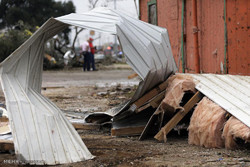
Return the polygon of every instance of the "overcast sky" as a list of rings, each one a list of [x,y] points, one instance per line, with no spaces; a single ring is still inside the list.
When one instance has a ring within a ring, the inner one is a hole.
[[[137,13],[135,5],[134,0],[116,0],[117,4],[116,6],[117,10],[118,10],[122,11],[131,16],[137,18]],[[87,0],[72,0],[76,8],[76,13],[83,13],[89,11],[89,1]],[[101,36],[101,40],[98,40],[94,41],[94,45],[102,45],[105,43],[112,42],[114,41],[114,37],[111,35],[106,34],[102,34]],[[85,30],[80,34],[79,35],[76,44],[76,46],[80,45],[86,40],[89,38],[89,30]],[[110,8],[114,8],[114,4],[113,0],[99,0],[96,6],[97,7],[104,5],[105,5]],[[100,37],[99,33],[95,33],[97,34],[92,38],[97,38],[99,35]],[[71,37],[73,40],[74,35],[73,30],[72,33]],[[68,0],[55,0],[58,1],[70,1]]]

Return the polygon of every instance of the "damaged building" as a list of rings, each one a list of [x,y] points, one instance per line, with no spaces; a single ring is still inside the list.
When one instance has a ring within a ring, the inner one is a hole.
[[[176,58],[177,49],[174,40],[172,46],[171,34],[180,34],[168,31],[164,28],[149,24],[126,15],[121,12],[104,8],[97,8],[87,13],[79,14],[71,14],[56,18],[51,18],[29,39],[7,58],[0,65],[2,87],[5,95],[8,118],[11,128],[15,152],[18,158],[23,161],[38,165],[50,165],[77,162],[94,158],[82,140],[73,126],[58,107],[41,94],[42,68],[44,49],[44,43],[60,31],[71,25],[117,35],[127,62],[141,79],[138,87],[134,95],[126,104],[103,113],[95,113],[87,116],[103,120],[98,122],[98,126],[108,120],[112,120],[111,136],[122,136],[139,135],[139,141],[154,137],[158,141],[167,141],[167,136],[172,129],[189,129],[188,143],[211,148],[225,148],[236,149],[239,145],[236,139],[240,139],[246,143],[250,141],[250,91],[250,76],[205,74],[179,74]],[[147,6],[159,4],[154,1],[150,1]],[[223,74],[228,67],[222,63]],[[203,70],[204,65],[200,67],[202,72],[217,72]],[[142,1],[140,1],[140,9],[143,10]],[[189,72],[186,67],[184,71]],[[146,17],[141,14],[141,18]]]

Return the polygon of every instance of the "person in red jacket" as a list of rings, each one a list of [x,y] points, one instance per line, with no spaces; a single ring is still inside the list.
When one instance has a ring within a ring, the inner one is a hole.
[[[89,38],[88,43],[89,41],[90,53],[90,63],[93,71],[97,71],[95,67],[95,58],[94,60],[95,49],[92,42],[93,42],[93,39],[91,38]]]

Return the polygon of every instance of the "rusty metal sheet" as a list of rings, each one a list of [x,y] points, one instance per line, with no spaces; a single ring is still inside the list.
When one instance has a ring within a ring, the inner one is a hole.
[[[228,70],[230,74],[250,75],[250,49],[249,45],[250,41],[250,1],[248,0],[228,0],[227,3],[227,21],[228,43]]]
[[[212,0],[208,1],[197,1],[198,14],[199,42],[199,51],[201,67],[201,71],[204,73],[224,73],[225,59],[224,53],[225,49],[224,22],[224,0]],[[228,72],[231,74],[250,75],[250,47],[248,46],[250,42],[250,0],[226,0],[226,12],[227,32],[228,40],[227,53],[228,61],[227,59]],[[181,1],[163,0],[158,0],[157,3],[158,25],[167,28],[168,30],[174,58],[179,69],[180,72],[182,69],[180,56],[181,36]],[[186,38],[185,51],[185,63],[186,61],[185,71],[192,73],[194,72],[193,39],[192,14],[192,5],[191,0],[185,0],[185,17],[184,21],[185,25],[184,29]],[[140,2],[141,18],[142,20],[147,21],[147,0],[141,0]],[[178,19],[174,20],[171,11],[175,10],[178,5]],[[175,6],[173,9],[173,3]]]

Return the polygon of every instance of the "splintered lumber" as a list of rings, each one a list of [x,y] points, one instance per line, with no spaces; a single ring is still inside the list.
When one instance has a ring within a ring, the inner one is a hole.
[[[162,91],[159,95],[155,96],[150,102],[150,103],[153,108],[157,108],[161,102],[162,100],[165,96],[166,91]]]
[[[138,74],[136,73],[134,73],[130,75],[129,74],[128,79],[132,79],[138,76]]]
[[[14,151],[14,145],[13,141],[9,140],[1,140],[0,138],[0,152]]]
[[[72,124],[76,130],[99,130],[101,126],[99,125],[101,124],[97,124],[85,123],[72,123]]]
[[[227,112],[218,105],[210,100],[206,97],[204,97],[197,106],[194,111],[192,115],[188,129],[189,130],[188,143],[200,146],[203,146],[207,148],[220,148],[224,147],[224,141],[222,138],[222,130],[226,120],[225,116]]]
[[[0,122],[8,122],[10,120],[6,117],[0,117]]]
[[[128,127],[116,128],[112,128],[111,131],[111,136],[117,136],[115,137],[122,136],[131,136],[140,135],[145,127],[146,126],[136,126],[134,127]]]
[[[165,95],[166,91],[163,91],[157,95],[150,100],[145,104],[139,108],[135,110],[136,113],[140,112],[150,107],[155,108],[157,108],[160,104]]]
[[[243,140],[245,143],[249,143],[250,141],[250,128],[244,124],[239,120],[233,116],[232,115],[226,123],[223,130],[223,136],[222,134],[224,141],[225,139],[225,147],[228,149],[234,149],[238,148],[238,146],[235,140],[236,139],[238,138]]]
[[[133,103],[129,109],[130,111],[134,111],[138,108],[145,104],[145,103],[151,99],[155,96],[162,92],[164,90],[165,90],[168,84],[167,80],[165,81],[154,88],[147,93],[143,96]]]
[[[200,94],[199,90],[198,92],[196,92],[194,96],[185,104],[183,108],[180,108],[180,109],[168,123],[156,134],[154,138],[158,140],[158,141],[162,141],[166,142],[167,139],[166,136],[184,117],[195,105],[196,103],[200,101],[200,100],[203,96],[201,92]]]

